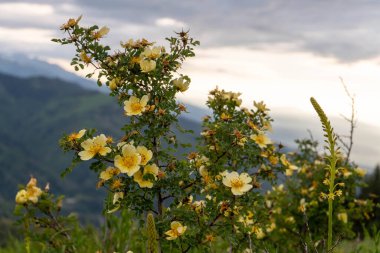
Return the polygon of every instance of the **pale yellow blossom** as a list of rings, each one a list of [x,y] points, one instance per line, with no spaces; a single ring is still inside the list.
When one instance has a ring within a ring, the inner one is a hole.
[[[346,212],[341,212],[337,214],[338,221],[339,220],[343,222],[343,223],[347,223],[348,221],[348,216]]]
[[[128,100],[124,102],[124,107],[125,113],[127,116],[140,115],[145,111],[147,103],[149,99],[149,95],[145,95],[140,99],[134,96],[131,96]]]
[[[296,166],[294,165],[289,165],[285,172],[285,175],[288,176],[292,176],[294,172],[299,170],[300,169]]]
[[[108,167],[106,170],[101,172],[99,176],[100,179],[105,180],[105,181],[110,179],[114,176],[119,174],[120,172],[120,170],[116,168],[112,167]]]
[[[265,134],[261,133],[256,135],[251,135],[250,138],[252,140],[261,148],[265,148],[267,145],[272,144],[272,142]]]
[[[171,229],[169,231],[165,232],[165,235],[169,236],[165,238],[168,240],[174,240],[178,238],[178,237],[183,235],[185,232],[187,228],[187,226],[183,226],[180,222],[176,221],[172,221],[174,222],[171,222]]]
[[[144,171],[142,173],[140,170],[136,172],[133,176],[134,176],[134,181],[138,183],[141,188],[152,188],[153,186],[153,182],[150,180],[143,179],[144,175],[148,174],[153,175],[155,181],[156,179],[157,181],[157,177],[159,170],[158,166],[155,164],[151,164],[153,165],[147,165],[144,167]]]
[[[184,92],[189,88],[190,82],[187,80],[186,80],[182,77],[175,79],[172,81],[174,86],[179,90],[179,91]]]
[[[73,27],[78,24],[79,21],[81,20],[82,16],[81,14],[77,19],[70,18],[67,22],[60,27],[60,29],[64,30],[68,30],[68,29]]]
[[[265,236],[265,234],[262,228],[257,226],[253,226],[252,228],[252,232],[255,234],[257,239],[263,239]]]
[[[102,156],[105,156],[112,151],[109,147],[106,147],[107,141],[107,137],[103,134],[100,135],[86,140],[81,143],[81,146],[84,150],[78,153],[79,157],[80,155],[81,160],[89,160],[91,159],[98,154]]]
[[[141,71],[146,73],[147,72],[153,71],[156,67],[156,62],[153,60],[142,60],[138,63],[140,64]]]
[[[110,29],[108,27],[104,26],[103,27],[98,30],[98,31],[93,34],[93,38],[95,39],[99,39],[103,37],[107,34],[108,34],[108,33]]]
[[[355,169],[355,171],[360,177],[364,177],[366,174],[366,170],[362,168],[358,167]]]
[[[146,47],[141,55],[144,57],[152,59],[156,59],[160,57],[162,49],[162,47],[152,47],[154,48],[147,47],[147,49]]]
[[[230,173],[226,172],[222,182],[225,186],[230,187],[233,194],[234,195],[243,195],[244,193],[249,191],[253,186],[249,184],[252,180],[252,179],[248,174],[243,172],[239,175],[236,171],[234,171]]]
[[[88,65],[88,64],[92,62],[92,58],[91,60],[92,57],[88,56],[85,51],[82,50],[80,54],[80,57],[82,61]]]
[[[351,173],[347,168],[341,168],[340,171],[345,178],[346,178],[352,175],[352,171]]]
[[[22,189],[18,191],[16,195],[15,200],[17,204],[23,204],[27,202],[28,201],[27,192],[25,189]]]
[[[78,132],[72,133],[68,136],[68,140],[71,141],[73,141],[79,139],[84,136],[84,135],[86,131],[86,129],[83,129]]]
[[[289,224],[294,224],[295,222],[295,220],[293,216],[288,216],[290,217],[285,218],[285,222]]]
[[[117,168],[123,173],[127,173],[128,176],[132,176],[138,171],[140,167],[141,157],[134,146],[129,144],[127,144],[122,147],[122,156],[118,155],[115,156],[114,163]]]
[[[138,153],[139,153],[141,157],[141,161],[140,164],[142,165],[146,165],[151,159],[153,155],[152,151],[147,149],[147,148],[143,146],[139,146],[136,148]]]
[[[120,84],[120,78],[113,78],[109,83],[109,88],[112,90],[118,89],[117,88]]]

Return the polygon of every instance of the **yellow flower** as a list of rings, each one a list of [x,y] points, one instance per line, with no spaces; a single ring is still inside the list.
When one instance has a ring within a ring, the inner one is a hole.
[[[111,179],[114,176],[119,174],[120,172],[120,170],[116,168],[110,167],[109,166],[106,170],[101,172],[99,178],[106,181],[107,180]]]
[[[72,133],[68,136],[68,140],[72,142],[73,141],[77,139],[80,139],[85,134],[86,130],[87,129],[84,129],[80,130],[80,131],[76,133]]]
[[[186,80],[182,77],[175,79],[172,81],[174,86],[175,86],[179,91],[184,92],[189,88],[190,82]]]
[[[120,44],[123,48],[132,48],[136,46],[137,46],[137,41],[136,43],[133,39],[129,39],[128,41],[124,43],[121,41]]]
[[[141,161],[140,164],[142,165],[146,165],[151,159],[153,155],[152,151],[147,149],[147,148],[143,146],[139,146],[136,148],[138,153],[139,153],[141,157]]]
[[[81,60],[88,65],[90,62],[91,64],[92,59],[91,61],[91,57],[88,56],[85,51],[81,51],[80,56]]]
[[[205,200],[201,200],[199,201],[194,201],[191,205],[192,209],[197,213],[199,213],[197,214],[201,213],[206,206],[206,202]]]
[[[106,148],[107,141],[107,137],[103,134],[100,135],[95,137],[91,139],[88,139],[81,143],[81,146],[84,150],[78,153],[79,157],[80,155],[81,160],[89,160],[91,159],[98,154],[102,156],[106,156],[107,154],[111,152],[111,148],[107,147]]]
[[[261,133],[262,134],[255,135],[251,135],[250,138],[261,148],[265,148],[267,145],[272,144],[272,141],[265,135]]]
[[[161,47],[155,47],[151,48],[147,47],[149,48],[145,48],[144,53],[143,51],[142,56],[148,58],[152,59],[156,59],[156,58],[160,57],[162,49]]]
[[[288,167],[290,164],[288,160],[287,159],[285,154],[282,154],[280,158],[281,163],[285,166]]]
[[[340,197],[342,194],[343,193],[342,190],[337,190],[337,192],[336,190],[334,194],[338,197]]]
[[[149,97],[146,95],[145,95],[140,99],[134,96],[131,96],[130,99],[124,102],[124,106],[125,114],[129,116],[137,115],[141,115],[145,110]]]
[[[307,204],[304,198],[303,197],[300,201],[300,206],[299,204],[298,210],[303,213],[307,210],[306,209]]]
[[[252,228],[252,232],[255,234],[257,239],[261,239],[265,237],[265,232],[264,234],[263,229],[257,226],[253,226]]]
[[[42,191],[39,187],[33,186],[34,187],[27,188],[27,196],[28,200],[34,203],[37,203],[38,202],[38,198],[42,195]]]
[[[152,165],[147,165],[144,167],[144,171],[143,174],[140,170],[136,172],[133,176],[134,176],[134,181],[138,183],[141,188],[152,188],[153,186],[153,182],[149,180],[145,180],[143,177],[145,176],[143,175],[149,174],[153,175],[155,180],[157,180],[157,177],[159,170],[158,166],[154,164]]]
[[[238,222],[242,223],[245,227],[252,225],[254,223],[253,219],[253,215],[250,211],[248,214],[248,215],[240,216],[239,215]]]
[[[32,176],[26,187],[28,188],[37,186],[37,179],[33,177]]]
[[[263,101],[257,102],[254,101],[254,105],[259,111],[264,112],[269,111],[268,107],[267,109],[266,106]]]
[[[37,186],[37,182],[36,178],[32,177],[31,178],[26,187],[26,190],[21,190],[17,193],[16,198],[16,203],[20,203],[21,204],[26,203],[26,201],[31,201],[32,203],[36,203],[38,202],[38,198],[42,195],[42,190],[38,187]]]
[[[23,204],[27,202],[28,200],[27,195],[27,191],[25,189],[21,189],[23,190],[18,191],[16,195],[15,200],[17,204]]]
[[[118,89],[117,88],[120,82],[120,79],[119,78],[116,78],[112,79],[109,83],[109,88],[112,90]]]
[[[342,213],[338,213],[337,216],[338,220],[342,221],[343,223],[347,223],[348,221],[348,216],[346,212],[340,212]]]
[[[62,30],[68,30],[68,29],[73,27],[78,24],[79,21],[81,20],[82,16],[83,15],[79,16],[76,20],[72,18],[71,18],[67,21],[68,22],[64,24],[59,28]]]
[[[127,144],[122,147],[122,156],[118,155],[115,156],[114,163],[117,168],[123,173],[127,173],[128,176],[132,176],[138,171],[140,167],[141,157],[134,146],[129,144]]]
[[[276,227],[276,223],[272,221],[272,223],[271,224],[267,226],[266,231],[267,233],[271,233]]]
[[[294,165],[291,165],[286,169],[285,174],[287,176],[292,176],[294,171],[297,171],[298,169],[298,167]]]
[[[243,172],[240,175],[236,172],[234,171],[230,173],[226,172],[222,182],[225,186],[230,187],[233,194],[234,195],[242,195],[246,192],[250,190],[253,186],[249,184],[252,180],[252,179],[248,174]]]
[[[360,177],[364,177],[366,174],[366,170],[362,168],[358,167],[355,169],[355,171]]]
[[[104,26],[101,29],[93,34],[94,39],[99,39],[103,37],[107,34],[108,34],[108,33],[110,29],[108,27]]]
[[[352,175],[352,171],[351,173],[347,168],[341,168],[341,172],[344,177],[346,178]]]
[[[178,238],[178,237],[183,235],[185,232],[187,228],[187,226],[183,226],[180,222],[176,221],[172,221],[174,222],[171,222],[171,229],[169,231],[165,232],[165,235],[169,236],[165,238],[168,240],[174,240]]]
[[[222,120],[227,121],[231,119],[232,119],[231,115],[227,114],[223,112],[220,117]]]
[[[286,218],[285,221],[286,223],[290,224],[294,224],[295,222],[295,220],[293,216],[290,216]]]
[[[147,72],[153,71],[156,67],[156,62],[153,60],[142,60],[141,59],[140,64],[141,71],[146,73]]]
[[[116,180],[115,178],[111,184],[110,188],[113,190],[121,188],[123,185],[123,184],[120,178],[117,178]]]

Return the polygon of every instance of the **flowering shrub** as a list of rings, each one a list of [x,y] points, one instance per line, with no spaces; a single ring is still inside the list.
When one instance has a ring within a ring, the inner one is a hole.
[[[222,241],[228,246],[231,252],[256,251],[278,246],[295,249],[299,243],[303,245],[307,234],[311,230],[314,237],[309,243],[323,239],[324,226],[319,225],[326,220],[322,191],[326,164],[321,157],[306,142],[299,153],[294,153],[287,158],[281,151],[281,145],[275,145],[266,134],[271,128],[271,120],[264,102],[253,102],[253,109],[241,107],[240,93],[229,92],[216,88],[210,92],[207,105],[212,111],[211,115],[204,117],[197,147],[190,148],[189,144],[178,142],[174,129],[184,134],[192,133],[179,125],[178,117],[187,109],[175,99],[178,92],[186,92],[191,82],[189,77],[180,73],[181,64],[189,57],[194,57],[194,47],[200,43],[192,39],[187,32],[179,32],[177,37],[167,38],[169,47],[157,46],[145,39],[121,41],[121,48],[111,52],[110,47],[101,44],[100,40],[109,33],[109,28],[94,26],[85,29],[78,24],[81,18],[71,19],[60,28],[68,37],[52,40],[63,45],[72,43],[77,51],[71,63],[77,71],[86,67],[93,69],[86,77],[97,74],[98,84],[107,86],[119,104],[121,117],[125,117],[127,123],[122,127],[123,137],[119,140],[87,128],[63,137],[60,141],[62,149],[73,153],[72,165],[63,174],[70,173],[78,163],[90,161],[90,169],[100,177],[96,186],[105,188],[108,194],[104,207],[106,215],[114,215],[118,212],[131,211],[140,226],[138,233],[148,242],[148,252],[187,252],[192,251],[209,252]],[[336,179],[342,190],[337,190],[336,194],[341,200],[335,202],[339,224],[335,231],[350,231],[349,222],[354,211],[359,219],[364,210],[359,211],[358,205],[353,198],[358,176],[351,164],[341,164],[338,173],[348,175]],[[16,202],[26,207],[30,201],[34,204],[39,204],[35,201],[40,195],[28,188],[17,193]],[[288,177],[285,191],[283,185],[277,186],[277,180],[285,173]],[[263,184],[274,189],[266,194],[263,190]],[[185,148],[189,152],[181,153],[179,147]],[[312,226],[313,230],[303,228],[305,224]],[[147,227],[141,225],[146,221]]]

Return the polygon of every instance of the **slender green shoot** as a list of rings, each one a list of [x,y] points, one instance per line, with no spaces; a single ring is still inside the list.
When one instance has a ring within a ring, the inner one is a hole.
[[[328,154],[326,157],[329,163],[328,168],[330,173],[329,184],[329,191],[326,196],[328,200],[328,234],[327,249],[327,253],[332,247],[332,233],[333,211],[333,202],[335,195],[335,186],[336,166],[339,149],[336,145],[337,137],[334,132],[329,120],[324,112],[316,100],[312,96],[310,99],[311,103],[318,115],[322,124],[322,128],[323,128],[326,146],[323,147],[328,150]]]

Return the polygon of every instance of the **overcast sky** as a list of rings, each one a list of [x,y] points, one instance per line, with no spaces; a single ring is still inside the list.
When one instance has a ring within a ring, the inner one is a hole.
[[[346,115],[350,114],[350,103],[338,78],[342,77],[352,93],[356,95],[356,108],[359,121],[380,131],[380,26],[380,1],[358,0],[229,0],[141,0],[137,1],[121,0],[70,0],[66,1],[36,0],[13,1],[0,0],[0,54],[22,53],[57,64],[71,71],[68,61],[75,51],[70,47],[63,47],[50,42],[50,38],[63,36],[58,27],[70,18],[75,18],[83,14],[82,24],[87,25],[95,24],[108,26],[111,30],[105,41],[114,47],[118,47],[120,41],[132,38],[146,38],[159,44],[164,42],[163,38],[171,36],[177,31],[190,29],[190,35],[201,41],[201,45],[196,51],[197,57],[187,62],[182,70],[192,78],[191,89],[180,98],[193,104],[202,105],[207,98],[208,91],[216,86],[242,92],[246,106],[252,106],[252,100],[264,100],[275,114],[310,115],[314,113],[309,103],[309,96],[315,96],[327,113],[332,116]]]

